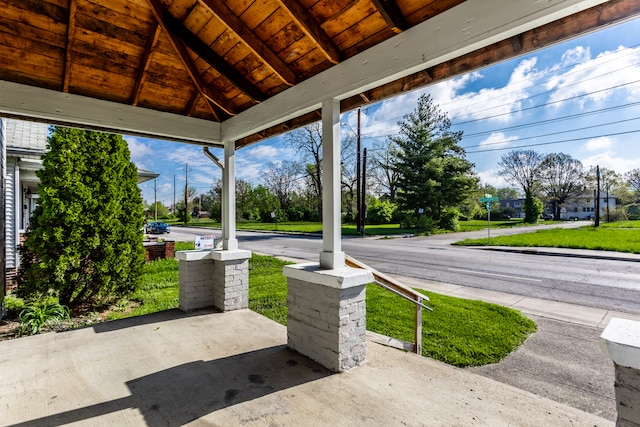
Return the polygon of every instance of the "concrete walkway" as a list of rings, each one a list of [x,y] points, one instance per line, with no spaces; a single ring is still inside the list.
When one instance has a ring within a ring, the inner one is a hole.
[[[367,344],[367,364],[346,373],[333,374],[286,347],[286,328],[249,310],[225,313],[199,312],[187,315],[173,311],[107,323],[69,332],[44,334],[0,343],[0,366],[3,370],[0,391],[0,425],[55,426],[68,424],[92,426],[270,425],[321,426],[409,425],[414,426],[605,426],[614,424],[604,419],[473,373],[432,360],[372,343]]]

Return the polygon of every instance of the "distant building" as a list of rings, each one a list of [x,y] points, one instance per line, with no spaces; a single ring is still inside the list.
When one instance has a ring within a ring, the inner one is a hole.
[[[560,219],[569,220],[591,220],[595,218],[595,198],[593,192],[586,191],[578,194],[570,198],[561,206]],[[524,198],[506,199],[500,200],[500,206],[503,211],[515,218],[525,218],[524,207]],[[606,219],[607,208],[613,212],[617,207],[617,202],[615,196],[600,192],[600,219]],[[543,212],[543,216],[553,216],[553,210],[551,206],[547,204]]]

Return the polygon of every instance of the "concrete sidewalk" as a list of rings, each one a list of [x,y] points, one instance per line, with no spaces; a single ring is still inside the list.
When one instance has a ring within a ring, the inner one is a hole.
[[[423,289],[437,293],[462,298],[485,301],[516,309],[527,315],[532,315],[596,328],[603,329],[612,317],[616,317],[640,321],[640,315],[558,302],[548,300],[462,286],[404,276],[392,275],[399,281],[411,287]]]
[[[50,333],[0,343],[0,365],[2,369],[2,386],[0,390],[0,425],[53,426],[68,424],[93,426],[136,425],[251,425],[358,426],[362,425],[493,426],[597,426],[614,425],[610,421],[452,366],[368,342],[366,364],[347,373],[333,374],[286,347],[286,327],[248,310],[224,313],[205,311],[187,314],[174,310],[141,317],[106,323],[70,332]]]

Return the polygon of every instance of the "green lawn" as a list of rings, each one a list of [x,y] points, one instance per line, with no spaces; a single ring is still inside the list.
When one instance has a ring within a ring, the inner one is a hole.
[[[500,246],[533,247],[555,247],[581,249],[602,250],[635,253],[640,253],[640,222],[627,222],[621,223],[611,223],[599,228],[587,226],[576,229],[556,229],[540,230],[536,232],[509,236],[496,236],[491,238],[491,245]],[[487,245],[487,238],[480,239],[468,239],[455,243],[459,245]]]
[[[435,311],[423,313],[423,355],[460,367],[481,365],[497,362],[517,348],[536,328],[534,322],[514,310],[493,304],[470,300],[460,299],[418,290],[428,296],[432,300],[428,303]],[[250,263],[250,286],[249,303],[251,309],[282,324],[286,324],[287,312],[286,302],[287,290],[286,280],[282,274],[282,267],[288,263],[275,258],[253,254]],[[409,342],[413,342],[414,308],[413,304],[371,283],[367,288],[367,330],[379,333]]]

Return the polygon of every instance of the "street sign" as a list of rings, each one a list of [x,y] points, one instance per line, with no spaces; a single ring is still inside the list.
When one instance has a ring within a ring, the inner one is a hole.
[[[479,201],[482,202],[486,203],[487,214],[488,226],[487,230],[488,232],[488,243],[490,246],[490,233],[491,221],[490,214],[492,202],[498,202],[500,198],[496,197],[491,196],[493,195],[487,193],[484,197],[480,198]]]
[[[489,197],[483,197],[478,200],[481,202],[486,202],[490,203],[491,202],[495,202],[499,201],[499,198],[497,197],[491,197],[489,194]]]

